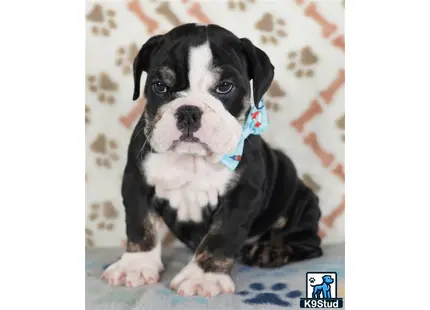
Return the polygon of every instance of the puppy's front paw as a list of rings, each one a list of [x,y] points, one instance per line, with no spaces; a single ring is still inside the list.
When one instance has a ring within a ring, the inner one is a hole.
[[[220,293],[233,293],[235,289],[234,283],[229,275],[221,273],[206,273],[192,260],[188,265],[183,268],[180,273],[175,276],[170,285],[173,290],[177,291],[179,295],[186,296],[198,295],[206,297],[212,297],[217,295]]]
[[[107,280],[110,285],[124,285],[128,287],[135,287],[158,282],[159,278],[159,273],[163,268],[163,266],[160,257],[151,251],[150,252],[124,253],[119,261],[116,262],[109,266],[102,274],[102,278]]]

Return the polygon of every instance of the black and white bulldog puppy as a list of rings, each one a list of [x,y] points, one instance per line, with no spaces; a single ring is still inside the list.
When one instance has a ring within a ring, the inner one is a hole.
[[[229,31],[216,25],[184,24],[165,34],[152,37],[143,45],[134,61],[134,101],[139,97],[142,71],[147,73],[143,94],[146,99],[146,107],[132,134],[123,178],[122,195],[125,208],[127,241],[126,252],[104,272],[103,277],[112,285],[138,286],[157,282],[162,269],[160,237],[156,231],[160,216],[175,236],[195,252],[191,260],[172,280],[170,286],[180,294],[209,296],[234,292],[235,287],[231,277],[231,270],[236,259],[246,264],[262,267],[273,267],[322,255],[319,238],[317,234],[320,215],[318,197],[298,179],[296,170],[290,159],[280,151],[272,149],[259,135],[251,135],[246,139],[241,160],[237,168],[232,170],[220,162],[221,157],[235,150],[239,142],[244,123],[252,107],[258,104],[274,78],[274,68],[266,54],[245,38],[240,39]]]

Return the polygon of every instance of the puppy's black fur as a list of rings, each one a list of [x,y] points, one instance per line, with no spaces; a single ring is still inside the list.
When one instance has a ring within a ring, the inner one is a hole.
[[[123,179],[122,194],[126,213],[127,251],[148,251],[154,247],[156,241],[154,219],[160,215],[170,229],[182,242],[195,251],[196,263],[207,272],[230,272],[235,257],[247,264],[263,267],[276,267],[290,262],[321,256],[320,239],[317,234],[320,215],[318,198],[298,177],[292,161],[281,152],[270,148],[260,136],[251,135],[245,145],[242,159],[237,169],[238,178],[225,195],[219,197],[217,209],[205,208],[202,223],[176,221],[176,210],[170,207],[168,201],[156,198],[154,187],[147,184],[141,164],[148,154],[154,151],[147,141],[149,129],[156,122],[158,108],[174,99],[175,93],[188,87],[188,51],[190,46],[196,46],[209,39],[214,65],[222,68],[222,79],[234,80],[235,92],[218,98],[230,113],[237,118],[249,111],[242,99],[250,96],[249,80],[253,80],[254,103],[258,103],[273,81],[274,69],[267,55],[246,39],[240,39],[223,28],[213,25],[204,27],[188,24],[176,28],[167,34],[151,38],[141,49],[134,62],[134,77],[135,89],[133,98],[137,99],[140,94],[140,79],[143,71],[148,73],[144,91],[148,104],[133,132],[128,151],[128,157]],[[168,66],[177,74],[170,82],[170,91],[162,96],[153,91],[153,82],[159,79],[166,80],[160,68]]]

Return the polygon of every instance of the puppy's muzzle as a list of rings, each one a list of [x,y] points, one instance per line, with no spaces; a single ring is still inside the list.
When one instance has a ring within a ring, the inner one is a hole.
[[[176,111],[175,115],[176,119],[176,125],[178,129],[182,134],[181,140],[185,140],[193,137],[193,133],[197,131],[201,126],[201,119],[203,112],[199,107],[192,105],[184,105],[179,107]]]

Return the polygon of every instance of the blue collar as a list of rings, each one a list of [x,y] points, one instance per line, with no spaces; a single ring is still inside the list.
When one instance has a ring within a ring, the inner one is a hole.
[[[244,146],[245,139],[251,134],[256,135],[260,134],[266,130],[269,124],[268,123],[267,111],[264,104],[263,100],[261,100],[258,107],[254,106],[251,109],[245,121],[240,139],[234,152],[227,154],[222,157],[220,162],[226,166],[231,170],[235,170],[237,167],[242,157]]]

